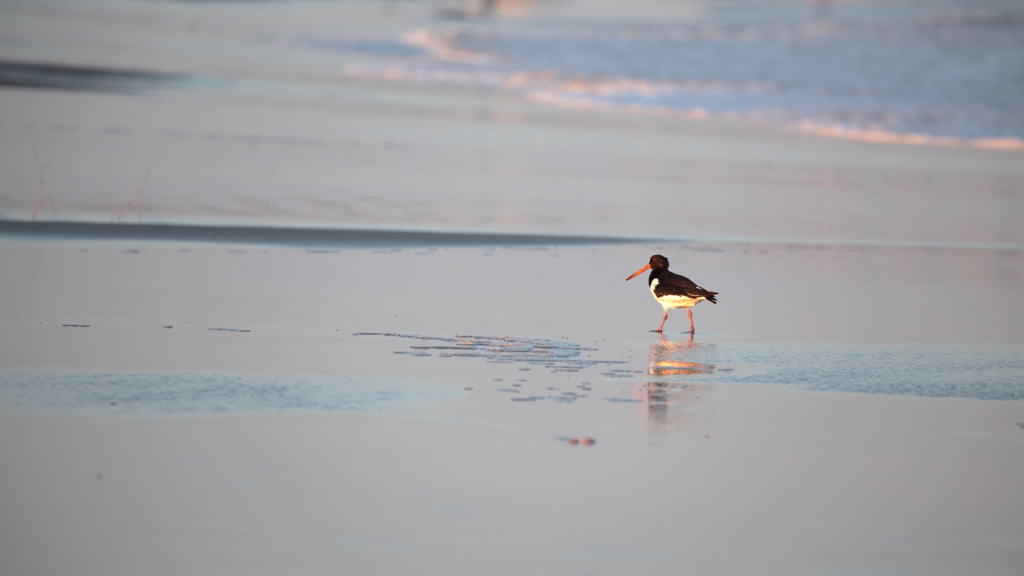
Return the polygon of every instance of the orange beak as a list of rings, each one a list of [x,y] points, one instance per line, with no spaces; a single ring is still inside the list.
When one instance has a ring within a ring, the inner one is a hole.
[[[634,273],[626,279],[627,281],[637,276],[643,272],[650,269],[652,265],[648,264]]]

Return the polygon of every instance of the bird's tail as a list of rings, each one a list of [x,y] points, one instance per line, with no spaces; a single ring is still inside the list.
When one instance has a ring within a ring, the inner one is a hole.
[[[717,304],[716,295],[719,293],[715,292],[707,291],[707,296],[704,298],[709,302]]]

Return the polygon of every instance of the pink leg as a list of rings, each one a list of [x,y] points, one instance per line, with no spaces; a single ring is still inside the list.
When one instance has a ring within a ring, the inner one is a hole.
[[[663,327],[667,319],[668,315],[668,311],[669,310],[665,309],[663,317],[661,324],[658,329],[651,331],[654,332],[660,333],[663,331]]]
[[[695,333],[695,329],[693,321],[692,313],[690,308],[686,308],[688,315],[690,323],[691,328],[690,333],[691,335]]]

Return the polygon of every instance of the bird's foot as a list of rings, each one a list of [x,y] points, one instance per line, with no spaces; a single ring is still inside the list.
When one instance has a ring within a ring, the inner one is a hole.
[[[650,330],[650,332],[655,333],[662,333],[662,330],[660,329],[656,329],[654,330]]]

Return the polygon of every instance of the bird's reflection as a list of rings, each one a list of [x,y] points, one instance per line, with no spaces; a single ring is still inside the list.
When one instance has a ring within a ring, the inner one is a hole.
[[[710,345],[695,343],[692,333],[684,342],[671,340],[660,334],[660,341],[652,344],[649,365],[649,375],[653,377],[648,383],[647,393],[648,407],[648,422],[652,432],[662,433],[674,430],[690,428],[697,420],[698,407],[710,392],[710,386],[682,381],[687,376],[713,373],[716,369],[714,364],[696,361],[696,358],[705,356]]]

